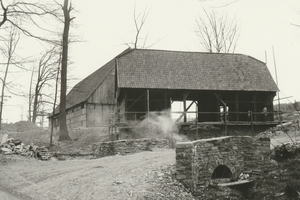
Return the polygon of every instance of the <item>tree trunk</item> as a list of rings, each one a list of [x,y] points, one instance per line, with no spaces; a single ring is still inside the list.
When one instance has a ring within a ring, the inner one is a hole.
[[[6,79],[7,75],[9,66],[10,64],[10,58],[9,56],[8,61],[6,65],[6,68],[4,77],[2,81],[2,87],[0,107],[0,131],[2,127],[2,116],[4,96],[5,92],[4,89],[5,91]]]
[[[35,125],[36,121],[38,108],[38,97],[39,93],[38,89],[38,85],[36,85],[35,90],[34,98],[33,107],[32,121]]]
[[[52,120],[51,123],[50,140],[50,146],[54,145],[53,144],[53,139],[54,123],[54,118],[56,105],[57,97],[58,84],[59,74],[60,67],[58,67],[57,72],[56,80],[55,89],[54,99],[53,106],[52,114],[53,118],[52,119],[50,118],[49,120]],[[60,59],[61,61],[61,58]]]
[[[66,121],[66,100],[67,80],[67,75],[68,55],[68,48],[69,40],[68,42],[69,33],[70,21],[71,23],[70,14],[70,8],[68,8],[69,2],[68,0],[64,0],[64,4],[63,9],[65,21],[64,24],[63,39],[62,44],[63,42],[62,56],[61,77],[61,85],[60,106],[60,117],[59,115],[60,122],[59,127],[60,125],[59,140],[64,140],[72,140],[71,139],[68,133]]]
[[[34,71],[34,67],[32,70],[30,82],[29,95],[29,99],[28,97],[29,102],[28,109],[28,121],[32,121],[31,109],[32,107],[32,92],[31,94],[32,86]]]
[[[0,103],[0,131],[2,128],[2,122],[3,108],[3,104],[5,92],[6,80],[10,64],[12,58],[13,50],[13,41],[14,39],[12,35],[11,34],[10,42],[9,40],[8,52],[8,56],[7,60],[5,73],[3,78],[2,81],[2,87]]]

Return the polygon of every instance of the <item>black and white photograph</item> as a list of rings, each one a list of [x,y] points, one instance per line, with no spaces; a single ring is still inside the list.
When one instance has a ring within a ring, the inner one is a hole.
[[[300,198],[300,0],[294,0],[80,0],[0,0],[0,200],[211,200],[295,200]]]

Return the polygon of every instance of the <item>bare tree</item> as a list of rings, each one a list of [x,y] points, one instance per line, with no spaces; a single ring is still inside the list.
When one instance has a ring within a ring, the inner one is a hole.
[[[68,57],[69,37],[69,34],[70,24],[73,18],[70,17],[70,13],[73,9],[71,3],[69,3],[69,0],[64,0],[64,4],[62,8],[63,9],[64,17],[64,27],[62,41],[62,54],[61,63],[62,61],[61,68],[61,81],[60,102],[60,111],[59,122],[60,120],[59,140],[71,140],[70,136],[69,136],[67,128],[66,115],[66,99],[67,81],[67,77]]]
[[[60,66],[61,62],[59,62],[57,70],[57,74],[55,84],[54,99],[52,109],[52,116],[56,115],[55,114],[56,105],[57,101],[58,86],[59,76]],[[52,120],[50,131],[50,146],[54,145],[53,144],[53,134],[54,124]],[[61,60],[61,57],[60,58]]]
[[[37,69],[36,73],[31,74],[33,75],[37,75],[34,89],[34,93],[35,94],[31,95],[31,90],[29,96],[30,99],[29,104],[32,104],[32,117],[31,122],[36,123],[37,115],[44,115],[43,110],[40,109],[42,104],[43,105],[46,103],[52,103],[49,99],[49,101],[45,100],[51,97],[50,96],[43,92],[44,87],[48,86],[48,88],[51,87],[51,82],[55,80],[56,78],[56,66],[59,61],[58,54],[60,53],[55,49],[57,48],[53,48],[45,52],[40,59],[38,63]],[[42,97],[46,97],[46,99],[44,98]],[[31,116],[30,112],[29,115]]]
[[[7,87],[7,78],[9,71],[10,66],[13,65],[19,64],[19,60],[18,62],[15,57],[15,53],[20,37],[19,31],[14,27],[11,27],[9,31],[9,36],[8,40],[4,41],[4,43],[6,48],[1,48],[2,54],[6,59],[4,75],[3,78],[1,78],[2,85],[0,105],[0,130],[1,128],[2,119],[3,111],[3,106],[4,98],[6,93],[5,90]]]
[[[142,30],[144,30],[144,25],[145,25],[149,14],[151,9],[148,9],[147,7],[142,11],[138,13],[137,14],[136,3],[134,6],[133,14],[133,18],[135,30],[135,34],[134,37],[133,42],[128,43],[124,42],[129,48],[133,48],[135,49],[139,48],[146,49],[151,47],[159,42],[165,38],[166,36],[163,37],[158,39],[154,42],[147,46],[146,45],[148,38],[149,32],[149,29],[147,33],[142,34]],[[139,43],[143,42],[142,43],[142,44]],[[144,35],[143,37],[141,36]]]
[[[30,1],[14,0],[7,0],[9,1],[0,0],[0,28],[4,28],[7,23],[6,27],[13,26],[20,30],[24,35],[32,37],[46,42],[58,44],[58,41],[50,37],[51,35],[56,36],[57,32],[49,30],[49,17],[59,19],[60,16],[58,12],[60,8],[53,0],[51,4],[49,1],[43,0]],[[34,31],[29,30],[33,26],[39,28],[39,32],[34,29]],[[22,24],[15,23],[16,19],[22,21]]]
[[[33,66],[31,73],[30,84],[29,88],[28,103],[29,103],[28,106],[28,121],[31,121],[32,119],[32,112],[31,114],[32,110],[32,100],[33,102],[32,88],[33,78],[35,70],[33,69],[35,69]]]
[[[145,23],[147,18],[150,11],[150,9],[146,9],[138,14],[136,12],[136,4],[134,7],[134,16],[133,14],[134,19],[134,23],[136,32],[134,41],[133,46],[134,44],[134,49],[137,49],[138,47],[138,43],[141,38],[140,37],[141,31]],[[144,39],[143,37],[144,41],[143,46],[142,45],[143,49],[147,40],[148,35],[148,33]]]
[[[195,31],[200,43],[204,50],[213,53],[213,52],[222,53],[234,53],[236,48],[239,35],[239,31],[237,21],[233,19],[228,19],[227,15],[218,16],[214,11],[208,12],[204,8],[205,17],[201,17],[199,16],[196,20],[196,27]]]

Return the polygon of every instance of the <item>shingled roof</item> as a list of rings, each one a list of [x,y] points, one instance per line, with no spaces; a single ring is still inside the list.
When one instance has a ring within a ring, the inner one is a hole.
[[[109,73],[114,69],[115,63],[115,59],[113,59],[107,63],[103,66],[87,77],[75,85],[68,94],[66,98],[66,108],[69,108],[87,100],[97,88],[104,80]],[[56,109],[55,113],[59,113],[59,105]]]
[[[199,90],[214,90],[237,91],[279,91],[265,63],[246,55],[238,54],[209,53],[193,52],[169,51],[161,50],[127,49],[116,57],[80,82],[68,93],[67,97],[66,108],[69,108],[87,100],[115,66],[117,58],[117,87],[122,88],[139,88],[162,89],[176,89]],[[59,105],[55,111],[59,114]]]
[[[238,54],[208,53],[171,51],[157,50],[148,50],[134,49],[120,56],[117,63],[118,88],[142,88],[165,89],[209,90],[244,91],[277,91],[278,89],[265,63],[246,55]]]

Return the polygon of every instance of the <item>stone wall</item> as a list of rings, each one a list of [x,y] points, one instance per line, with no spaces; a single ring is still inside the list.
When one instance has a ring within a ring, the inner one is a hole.
[[[142,139],[130,140],[120,140],[105,142],[101,142],[93,144],[92,148],[94,156],[97,157],[101,157],[110,156],[118,154],[123,155],[141,152],[144,151],[150,151],[156,148],[169,148],[169,141],[165,139],[159,139],[161,140],[146,138]]]
[[[225,133],[225,128],[222,124],[222,126],[213,125],[215,126],[207,125],[205,126],[199,127],[197,131],[196,130],[194,126],[191,130],[189,127],[188,127],[180,129],[179,133],[184,135],[188,137],[190,140],[205,139],[214,137],[231,136],[255,136],[262,132],[267,131],[270,127],[270,125],[254,125],[253,128],[253,134],[250,125],[239,125],[241,126],[233,125],[227,126],[227,133]]]
[[[177,143],[176,148],[176,169],[177,179],[183,183],[187,187],[191,189],[193,193],[197,194],[197,188],[213,184],[217,184],[223,177],[219,179],[212,179],[212,176],[219,166],[230,170],[231,177],[225,177],[228,178],[237,178],[242,171],[248,170],[259,169],[261,165],[269,159],[270,151],[270,138],[265,138],[255,139],[251,137],[243,136],[226,136],[228,137],[223,137],[199,140],[190,142]]]

